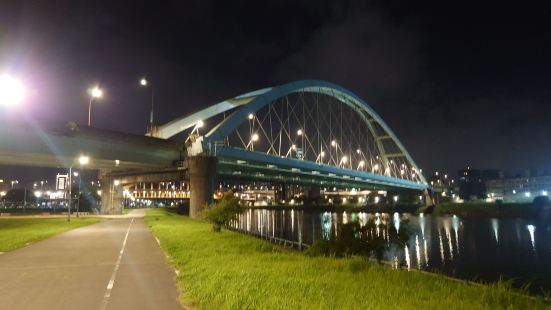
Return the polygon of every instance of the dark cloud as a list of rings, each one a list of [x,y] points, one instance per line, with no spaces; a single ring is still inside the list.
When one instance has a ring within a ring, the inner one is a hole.
[[[158,121],[163,122],[216,102],[251,90],[304,78],[321,79],[337,83],[353,91],[375,108],[395,131],[420,165],[426,169],[455,169],[467,164],[471,166],[520,169],[530,166],[551,167],[551,162],[546,155],[550,152],[551,72],[550,9],[537,4],[425,3],[398,1],[319,1],[314,4],[309,1],[240,1],[222,2],[198,0],[194,1],[167,1],[160,4],[147,1],[134,1],[130,3],[103,1],[3,1],[0,5],[0,69],[13,71],[23,76],[33,90],[30,102],[36,118],[85,121],[87,113],[87,88],[93,83],[101,83],[106,91],[106,98],[95,105],[94,115],[97,126],[143,134],[147,123],[149,94],[137,85],[138,78],[147,74],[155,89]]]

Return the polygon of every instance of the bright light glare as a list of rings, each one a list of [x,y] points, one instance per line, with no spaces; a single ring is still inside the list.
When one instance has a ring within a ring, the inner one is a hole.
[[[197,128],[199,128],[203,127],[204,123],[202,120],[199,120],[196,125]]]
[[[147,86],[148,82],[147,79],[143,78],[140,80],[140,85],[143,86]]]
[[[341,160],[343,162],[341,163],[346,163],[348,159],[348,157],[347,156],[343,156]]]
[[[302,130],[300,128],[297,132],[297,136],[298,134],[299,136],[303,134]]]
[[[40,198],[42,196],[42,192],[40,191],[35,191],[34,193],[35,197]]]
[[[257,140],[258,142],[259,136],[258,134],[257,134],[253,134],[252,137],[252,141],[256,142]]]
[[[114,180],[114,186],[119,186],[120,182],[119,180]]]
[[[90,160],[88,156],[83,155],[79,157],[79,162],[81,165],[85,165],[89,163],[89,159]]]
[[[255,117],[254,116],[252,113],[248,115],[248,119],[251,120]]]
[[[93,98],[101,98],[103,95],[103,91],[97,86],[92,89],[91,89],[90,93]]]
[[[5,193],[7,192],[3,191],[1,192],[0,193],[0,197],[3,197],[7,194]]]
[[[79,173],[77,172],[73,172],[73,176],[76,177],[80,176],[79,175]]]
[[[24,90],[21,82],[14,78],[7,75],[0,75],[0,105],[10,106],[17,105],[21,102],[24,96]]]
[[[332,140],[331,143],[332,146],[336,146],[336,141],[334,140]]]
[[[365,163],[363,160],[359,162],[359,166],[362,167],[366,164]]]

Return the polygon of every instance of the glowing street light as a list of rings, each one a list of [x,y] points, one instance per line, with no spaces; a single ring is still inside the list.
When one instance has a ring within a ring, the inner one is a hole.
[[[340,162],[342,163],[344,169],[344,166],[347,162],[348,161],[348,157],[346,156],[344,156],[342,157]]]
[[[304,133],[303,132],[300,128],[298,131],[297,129],[297,135],[300,136]]]
[[[8,75],[0,75],[0,106],[14,106],[20,104],[23,99],[24,95],[24,89],[22,83],[18,80]]]
[[[361,160],[358,165],[358,169],[357,167],[358,170],[364,167],[365,165],[365,161],[363,160]]]
[[[90,90],[89,110],[88,121],[88,126],[91,126],[92,119],[91,116],[92,102],[93,104],[94,99],[101,98],[103,95],[103,91],[97,86]]]
[[[259,139],[259,135],[256,133],[254,133],[251,137],[250,141],[249,142],[246,147],[246,149],[248,149],[250,145],[252,151],[253,149],[254,151],[254,142],[258,141]]]
[[[149,132],[153,137],[154,125],[154,91],[152,87],[150,85],[149,87],[151,90],[151,106],[150,113],[149,128]],[[149,83],[150,84],[148,80],[144,77],[140,79],[140,86],[143,87],[148,87]]]
[[[201,120],[199,120],[196,125],[197,128],[200,128],[204,126],[204,122]]]
[[[248,116],[249,121],[250,120],[253,120],[254,118],[254,114],[250,113]]]
[[[88,156],[82,155],[81,155],[78,160],[80,165],[85,165],[89,163],[90,159]]]

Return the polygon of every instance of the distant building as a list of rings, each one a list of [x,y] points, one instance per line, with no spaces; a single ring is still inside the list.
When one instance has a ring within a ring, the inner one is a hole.
[[[551,191],[551,175],[542,175],[540,176],[533,176],[508,178],[504,178],[493,180],[487,180],[485,183],[487,194],[487,198],[494,200],[501,199],[505,202],[531,202],[537,196],[548,196]]]

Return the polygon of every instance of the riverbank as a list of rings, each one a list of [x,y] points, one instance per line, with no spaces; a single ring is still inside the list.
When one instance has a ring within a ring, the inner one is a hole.
[[[531,203],[512,203],[500,204],[480,202],[473,203],[469,202],[464,203],[454,203],[440,204],[435,207],[433,213],[435,215],[451,215],[453,214],[462,217],[483,217],[506,218],[531,218],[540,217],[542,213],[542,208]],[[418,212],[425,212],[424,208],[420,208]]]
[[[342,309],[365,308],[409,309],[416,308],[482,309],[505,308],[543,308],[547,306],[535,300],[517,294],[505,283],[477,286],[451,280],[442,276],[397,270],[366,261],[360,258],[340,259],[325,257],[309,257],[298,251],[288,250],[250,236],[228,231],[213,233],[209,224],[201,221],[196,221],[167,210],[149,209],[146,216],[146,221],[179,274],[177,278],[183,304],[206,309],[252,308],[265,309],[325,308]]]
[[[0,252],[7,252],[23,246],[31,242],[35,242],[69,230],[99,222],[100,218],[72,218],[70,224],[65,217],[63,218],[0,218]]]

